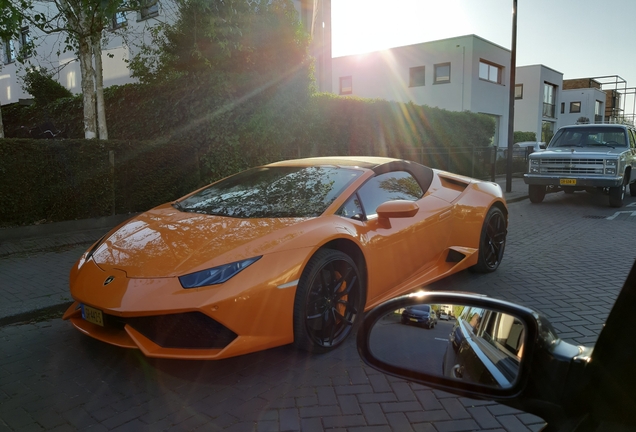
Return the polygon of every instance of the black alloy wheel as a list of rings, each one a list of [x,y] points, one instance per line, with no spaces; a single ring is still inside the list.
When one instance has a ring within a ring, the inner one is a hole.
[[[324,249],[318,251],[310,260],[302,275],[297,288],[294,306],[294,345],[298,348],[312,352],[326,352],[332,350],[345,341],[359,322],[364,308],[364,291],[357,266],[349,256],[342,252],[329,249]]]
[[[505,247],[507,232],[507,226],[506,219],[501,209],[495,207],[491,207],[487,214],[482,229],[479,247],[477,264],[470,268],[474,271],[480,273],[487,273],[495,271],[499,266],[503,257]]]

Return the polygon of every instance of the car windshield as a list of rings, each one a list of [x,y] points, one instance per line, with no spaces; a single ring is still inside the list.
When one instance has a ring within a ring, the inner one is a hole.
[[[329,166],[313,167],[259,167],[242,172],[214,184],[179,202],[177,208],[184,211],[239,218],[317,217],[326,209],[348,185],[362,174],[362,170]]]
[[[597,146],[618,147],[627,147],[627,142],[624,130],[621,128],[591,127],[582,128],[564,128],[559,130],[551,141],[549,147],[593,147]]]

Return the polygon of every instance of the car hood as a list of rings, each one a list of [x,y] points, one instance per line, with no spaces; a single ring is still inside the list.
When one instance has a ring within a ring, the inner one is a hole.
[[[567,147],[551,148],[538,152],[533,153],[530,157],[534,157],[538,156],[542,158],[551,157],[569,157],[573,156],[577,157],[584,156],[582,157],[590,156],[597,157],[606,155],[609,156],[615,156],[622,153],[627,149],[623,147],[615,149],[597,146],[598,147]]]
[[[105,237],[92,256],[96,264],[104,270],[111,268],[125,271],[128,277],[140,278],[173,277],[261,255],[278,250],[302,234],[304,228],[303,223],[309,219],[298,218],[242,219],[181,212],[168,205],[159,207],[133,218]]]

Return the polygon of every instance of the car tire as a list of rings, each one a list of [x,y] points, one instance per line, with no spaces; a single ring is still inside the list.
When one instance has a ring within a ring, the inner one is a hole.
[[[297,348],[311,352],[320,353],[331,351],[344,342],[361,321],[365,300],[363,283],[355,262],[345,253],[329,249],[321,249],[309,261],[302,274],[295,294],[293,323],[294,331],[294,344]]]
[[[541,185],[529,185],[529,198],[532,203],[540,203],[544,200],[546,192],[546,190],[545,186]]]
[[[610,207],[618,208],[623,207],[626,187],[627,186],[623,185],[618,187],[609,187],[609,203]]]
[[[489,273],[495,271],[498,267],[503,257],[505,247],[507,232],[507,228],[506,219],[502,210],[497,207],[491,207],[486,216],[482,227],[478,252],[478,263],[469,269],[478,273]]]
[[[633,197],[636,197],[636,182],[632,183],[630,183],[629,187],[630,191],[630,195]]]

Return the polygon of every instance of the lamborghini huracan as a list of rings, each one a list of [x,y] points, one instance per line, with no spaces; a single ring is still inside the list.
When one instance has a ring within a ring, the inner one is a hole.
[[[139,349],[147,356],[160,358],[221,359],[292,343],[297,347],[312,352],[326,352],[343,343],[360,321],[363,312],[395,296],[406,293],[467,268],[479,272],[494,272],[502,262],[507,232],[507,207],[499,185],[461,176],[403,160],[375,157],[327,157],[283,161],[243,171],[141,214],[113,229],[85,252],[70,271],[70,292],[75,301],[63,316],[84,334],[116,346]]]

